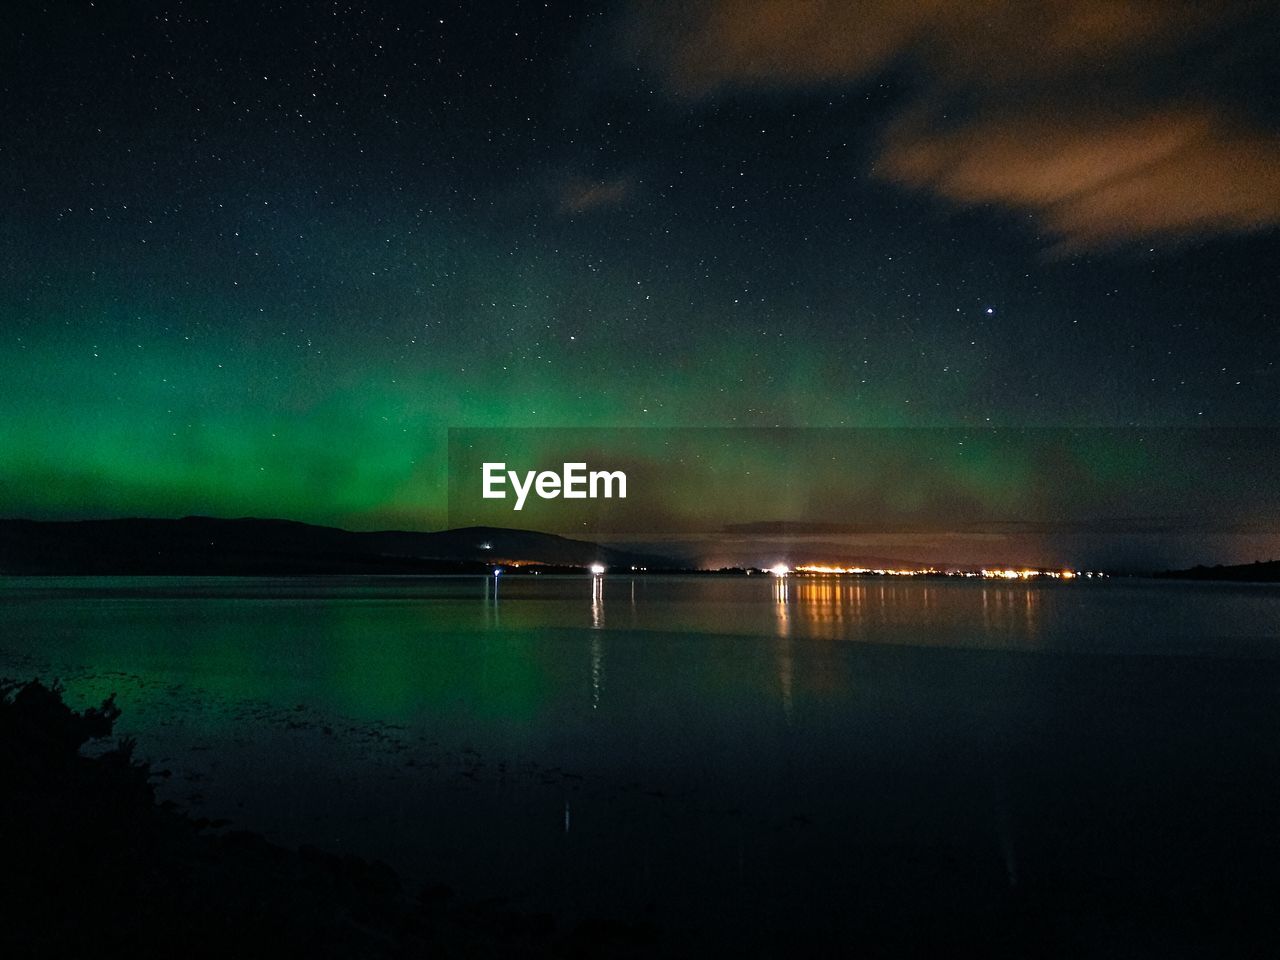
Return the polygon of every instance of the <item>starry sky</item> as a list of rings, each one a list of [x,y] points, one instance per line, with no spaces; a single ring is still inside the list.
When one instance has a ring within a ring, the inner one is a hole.
[[[1277,267],[1280,254],[1280,17],[1274,4],[1128,0],[991,0],[962,4],[893,0],[701,0],[641,3],[49,2],[16,4],[0,28],[0,515],[45,518],[194,514],[275,516],[356,528],[436,529],[447,521],[447,430],[460,427],[1123,428],[1190,428],[1209,445],[1226,429],[1280,427]],[[997,461],[985,513],[1009,520]],[[1271,465],[1254,463],[1232,489],[1267,488]],[[1236,514],[1256,526],[1280,517]]]

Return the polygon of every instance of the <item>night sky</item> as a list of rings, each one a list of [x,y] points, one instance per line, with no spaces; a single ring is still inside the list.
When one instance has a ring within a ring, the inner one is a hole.
[[[0,25],[0,515],[45,518],[193,514],[274,516],[360,528],[432,528],[445,524],[448,427],[1194,427],[1209,439],[1225,427],[1280,427],[1277,267],[1280,253],[1280,15],[1275,4],[1079,0],[974,2],[749,0],[673,3],[221,3],[16,3]],[[991,483],[991,516],[1000,513],[1007,483]]]

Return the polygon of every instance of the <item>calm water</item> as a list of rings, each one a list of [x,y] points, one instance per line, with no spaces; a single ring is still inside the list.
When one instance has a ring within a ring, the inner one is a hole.
[[[0,579],[0,675],[62,677],[77,704],[116,692],[125,712],[119,727],[168,776],[159,789],[191,810],[290,842],[384,858],[408,877],[446,881],[467,897],[500,897],[517,909],[647,919],[684,937],[796,946],[923,922],[1004,923],[1010,903],[1050,917],[1083,953],[1137,944],[1155,954],[1249,929],[1276,884],[1280,847],[1280,589],[1267,587],[1114,581],[1035,585],[841,579],[508,578],[496,589],[482,578],[136,579]]]

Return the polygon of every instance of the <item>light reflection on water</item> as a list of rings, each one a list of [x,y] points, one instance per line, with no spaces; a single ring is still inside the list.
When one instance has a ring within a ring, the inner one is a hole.
[[[958,846],[967,852],[960,890],[1008,888],[1058,837],[1093,830],[1111,800],[1079,785],[1104,783],[1165,837],[1191,808],[1200,823],[1270,822],[1253,789],[1226,800],[1194,795],[1199,782],[1267,781],[1277,768],[1277,748],[1255,731],[1279,724],[1280,591],[1273,588],[1113,581],[1084,584],[862,579],[845,577],[636,578],[607,575],[594,578],[0,579],[0,675],[59,674],[82,702],[117,690],[141,751],[175,772],[162,791],[182,803],[276,837],[384,857],[403,870],[555,911],[652,908],[672,923],[695,923],[702,903],[738,917],[745,931],[768,917],[827,918],[836,898],[864,880],[851,872],[874,851]],[[1144,827],[1106,844],[1139,843]]]
[[[276,610],[310,604],[320,612],[340,604],[395,605],[405,614],[423,612],[422,627],[427,631],[590,627],[594,629],[770,636],[932,645],[1026,648],[1109,644],[1106,636],[1087,636],[1099,627],[1140,620],[1147,637],[1126,637],[1117,647],[1132,652],[1133,642],[1180,646],[1209,636],[1228,643],[1264,635],[1275,621],[1278,589],[1259,586],[1115,581],[1073,584],[840,577],[633,578],[624,576],[508,577],[151,578],[0,578],[7,611],[0,623],[17,624],[42,603],[57,604],[59,623],[91,604],[96,611],[127,608],[157,616],[163,603],[186,602],[187,613],[198,617],[217,603],[270,604]],[[623,619],[606,623],[606,611],[621,611]]]

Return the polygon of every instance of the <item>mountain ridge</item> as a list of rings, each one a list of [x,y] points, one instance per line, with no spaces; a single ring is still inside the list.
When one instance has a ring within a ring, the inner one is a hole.
[[[602,544],[531,531],[486,527],[473,527],[427,532],[389,530],[356,531],[277,518],[189,516],[177,519],[127,518],[96,520],[60,520],[0,519],[0,574],[266,575],[342,573],[480,573],[499,563],[578,567],[599,563],[611,566],[658,566],[671,563],[667,558],[625,551]]]

